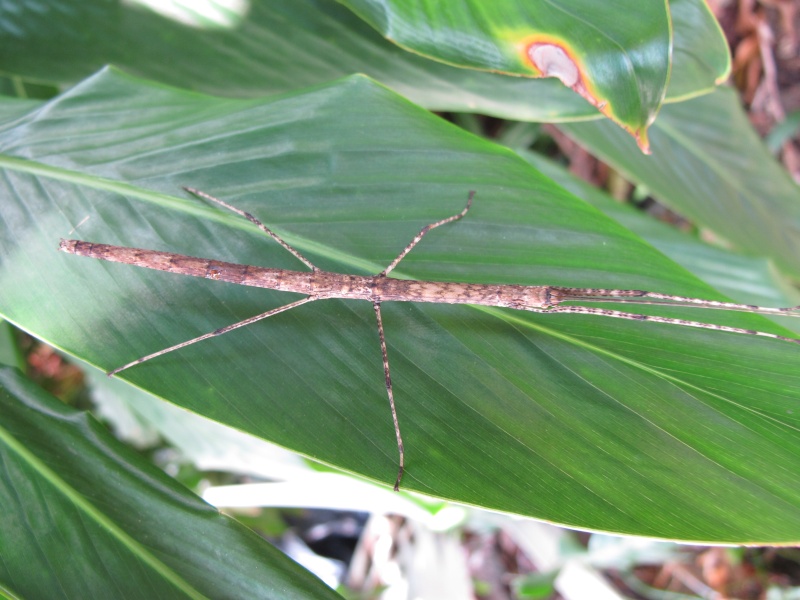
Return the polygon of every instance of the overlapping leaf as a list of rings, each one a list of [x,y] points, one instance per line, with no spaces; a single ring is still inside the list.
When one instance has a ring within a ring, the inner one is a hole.
[[[672,41],[668,8],[664,0],[625,0],[612,6],[594,2],[564,2],[548,0],[496,0],[490,3],[473,0],[452,1],[444,7],[441,3],[418,0],[405,1],[343,0],[388,39],[421,54],[461,66],[523,76],[555,77],[630,132],[644,149],[648,146],[646,130],[661,104],[668,82]]]
[[[263,539],[205,503],[117,440],[90,416],[67,407],[12,369],[0,367],[0,458],[3,466],[0,488],[4,514],[0,522],[0,580],[6,591],[25,598],[96,598],[111,595],[127,598],[339,598],[333,591]]]
[[[396,276],[457,281],[643,288],[688,295],[715,296],[710,289],[600,213],[564,192],[512,153],[460,131],[361,76],[272,101],[221,100],[148,85],[106,71],[38,110],[5,124],[0,136],[3,153],[0,309],[5,317],[57,346],[104,369],[287,302],[296,296],[143,270],[56,253],[58,238],[71,235],[94,241],[167,250],[245,263],[297,269],[298,262],[243,220],[184,196],[178,186],[192,184],[262,217],[322,268],[353,273],[378,273],[422,226],[462,209],[468,189],[478,193],[468,218],[433,233],[401,263]],[[795,408],[800,394],[797,348],[792,344],[729,334],[590,317],[534,315],[499,309],[387,303],[384,318],[407,457],[406,487],[446,498],[588,528],[694,540],[791,542],[800,536],[797,512],[800,438]],[[371,306],[357,301],[326,301],[312,304],[125,371],[126,380],[172,402],[339,467],[391,484],[397,459]],[[716,322],[777,330],[772,323],[755,316],[716,314]]]
[[[706,2],[693,0],[670,0],[669,5],[674,35],[673,43],[672,68],[667,96],[667,101],[675,101],[708,93],[717,85],[725,81],[730,74],[731,64],[729,49],[724,34]]]
[[[630,205],[621,203],[570,173],[560,166],[538,154],[522,152],[523,157],[546,175],[577,196],[585,200],[644,239],[674,261],[737,302],[769,306],[793,306],[800,303],[800,297],[787,280],[783,280],[765,258],[744,256],[722,248],[705,243],[694,236],[651,217]],[[783,319],[783,325],[800,331],[800,320]]]
[[[454,67],[409,53],[389,42],[349,10],[333,0],[264,0],[244,5],[248,10],[226,13],[209,11],[210,17],[201,18],[202,11],[161,12],[131,3],[112,5],[101,1],[53,0],[38,6],[15,1],[0,25],[0,54],[4,71],[30,79],[71,84],[109,62],[157,81],[227,96],[255,96],[288,91],[355,73],[366,73],[426,107],[439,110],[480,112],[514,119],[558,121],[598,116],[597,110],[555,80],[534,80]],[[593,2],[569,3],[573,11],[600,15],[598,20],[589,37],[575,42],[584,45],[619,37],[608,60],[620,67],[596,76],[603,80],[614,79],[614,88],[603,92],[625,98],[619,111],[634,111],[633,119],[646,120],[656,108],[665,83],[665,4],[658,0],[636,2],[633,12]],[[676,28],[669,96],[682,97],[708,90],[727,73],[727,47],[703,0],[674,0],[670,8]],[[455,48],[478,60],[481,48],[508,44],[511,30],[530,34],[541,11],[530,12],[527,3],[520,18],[508,23],[499,12],[483,39]],[[642,31],[658,42],[656,66],[644,70],[661,70],[655,85],[649,76],[623,69],[638,62],[637,56],[650,53],[651,46],[639,42]],[[431,35],[454,40],[465,40],[472,32],[429,29]],[[430,49],[434,59],[466,64],[457,53],[443,54],[447,47]],[[465,2],[437,3],[442,13],[464,11]],[[555,33],[567,40],[578,32],[569,20],[569,30]],[[640,86],[646,93],[641,100],[634,99]],[[501,3],[482,3],[494,12]],[[657,21],[647,18],[643,12],[657,13]],[[486,61],[481,68],[495,68]],[[220,9],[210,1],[208,9]]]
[[[563,130],[594,153],[612,164],[634,182],[643,184],[660,200],[699,225],[707,227],[745,253],[769,258],[795,279],[800,273],[800,188],[769,153],[752,128],[733,90],[722,88],[712,94],[665,107],[653,128],[653,160],[642,156],[634,145],[614,128],[599,122],[563,125]]]

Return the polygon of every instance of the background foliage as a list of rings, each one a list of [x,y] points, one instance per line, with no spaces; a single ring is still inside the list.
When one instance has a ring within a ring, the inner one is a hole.
[[[59,236],[85,239],[293,269],[297,262],[240,219],[186,197],[179,186],[193,185],[255,213],[323,269],[366,274],[379,272],[423,225],[461,210],[468,190],[477,190],[476,204],[465,220],[437,231],[404,260],[396,276],[440,280],[652,289],[669,293],[779,305],[796,303],[789,279],[798,276],[797,187],[758,140],[731,90],[714,87],[730,70],[725,40],[702,0],[636,3],[651,19],[589,3],[575,14],[559,3],[496,2],[489,12],[466,0],[437,13],[424,3],[302,1],[200,6],[163,15],[133,4],[51,2],[38,12],[21,3],[3,24],[0,53],[9,91],[45,95],[50,84],[65,90],[50,100],[5,97],[0,101],[2,189],[0,312],[10,323],[105,371],[141,355],[290,301],[292,297],[105,264],[55,253]],[[404,487],[442,498],[584,528],[694,541],[788,543],[798,539],[797,349],[785,342],[609,319],[521,314],[495,309],[397,304],[384,307],[389,349],[409,464]],[[122,379],[160,398],[373,481],[392,482],[396,457],[370,306],[325,301],[132,369]],[[18,499],[13,523],[37,523],[25,529],[4,525],[3,543],[45,548],[55,557],[65,553],[24,482],[32,482],[74,535],[71,554],[88,565],[94,527],[104,531],[122,568],[136,563],[156,589],[214,596],[215,569],[249,571],[247,560],[209,567],[203,560],[214,550],[164,535],[160,541],[182,548],[179,568],[152,546],[178,502],[189,531],[202,531],[204,509],[134,454],[113,459],[133,475],[109,489],[79,485],[111,477],[109,441],[88,444],[91,417],[63,409],[9,370],[4,376],[2,443],[8,466],[2,493]],[[726,241],[723,249],[662,228],[575,181],[558,166],[529,150],[540,129],[533,122],[562,122],[559,129],[670,206]],[[213,519],[226,536],[213,544],[270,565],[266,578],[279,577],[301,597],[325,589],[223,518]],[[37,565],[22,554],[0,578],[12,592],[27,595],[25,571],[44,568],[67,590],[81,582],[54,559]],[[568,83],[575,65],[581,82],[569,90],[556,79],[536,79],[525,50],[538,43],[561,47],[574,65],[557,57],[552,73]],[[465,111],[513,119],[496,130],[492,141],[457,128],[428,111],[450,111],[453,120],[484,135]],[[784,326],[753,315],[717,314],[701,318],[789,335]],[[121,488],[154,520],[129,523],[111,509]],[[277,589],[251,584],[266,595]]]

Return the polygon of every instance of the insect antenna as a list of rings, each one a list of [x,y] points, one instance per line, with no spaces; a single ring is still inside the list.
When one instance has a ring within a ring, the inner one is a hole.
[[[560,305],[534,311],[549,314],[559,313],[584,314],[631,320],[655,322],[659,323],[734,333],[766,337],[800,344],[800,339],[788,337],[762,331],[695,321],[652,315],[645,315],[594,307],[576,306],[566,306]]]
[[[626,290],[591,288],[584,289],[578,288],[554,288],[556,296],[559,302],[581,301],[586,302],[668,306],[688,308],[697,308],[744,312],[776,316],[785,316],[796,317],[800,316],[800,306],[790,307],[769,307],[703,299],[699,298],[664,294],[639,290]]]

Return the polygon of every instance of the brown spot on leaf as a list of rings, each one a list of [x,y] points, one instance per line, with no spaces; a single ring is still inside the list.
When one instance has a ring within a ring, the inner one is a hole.
[[[544,77],[555,77],[559,79],[568,87],[572,88],[580,81],[580,74],[576,64],[562,48],[556,45],[542,43],[540,44],[532,44],[528,49],[528,56],[532,62]]]
[[[525,56],[540,77],[554,77],[580,95],[607,117],[615,120],[610,106],[606,100],[598,98],[588,77],[583,66],[570,50],[561,42],[552,38],[537,35],[534,39],[528,38],[523,45]],[[637,143],[644,153],[649,154],[649,142],[644,128],[634,129],[624,123],[620,123],[635,139]]]
[[[548,41],[536,41],[527,45],[526,54],[531,64],[539,73],[541,77],[554,77],[559,79],[568,87],[572,89],[604,113],[608,105],[606,101],[598,99],[591,90],[582,68],[577,61],[566,48],[559,44]]]

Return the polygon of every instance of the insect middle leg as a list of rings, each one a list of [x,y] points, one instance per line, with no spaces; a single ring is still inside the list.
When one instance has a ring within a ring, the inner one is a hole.
[[[396,437],[399,456],[399,464],[398,473],[393,490],[398,491],[404,472],[404,448],[394,398],[387,350],[380,306],[380,301],[374,301],[373,304],[376,316],[384,370],[386,387],[390,405]],[[386,277],[426,234],[433,229],[442,225],[461,219],[469,211],[475,192],[470,190],[466,206],[460,213],[425,226],[404,249],[377,277]]]
[[[399,491],[400,483],[404,473],[404,450],[393,393],[387,350],[380,306],[380,302],[375,301],[373,304],[376,316],[384,370],[385,380],[393,421],[396,437],[399,456],[399,463],[398,474],[394,486],[394,491]]]

